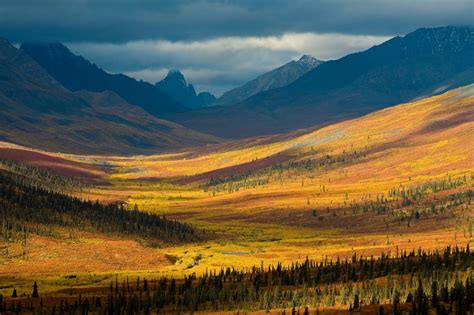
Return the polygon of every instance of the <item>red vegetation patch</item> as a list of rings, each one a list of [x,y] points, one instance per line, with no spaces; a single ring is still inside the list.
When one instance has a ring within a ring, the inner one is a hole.
[[[448,120],[445,116],[441,119],[433,120],[425,127],[419,133],[422,134],[433,132],[438,132],[451,129],[456,127],[465,123],[470,123],[474,121],[474,109],[452,115]]]
[[[122,237],[105,235],[94,232],[75,230],[70,231],[55,229],[56,238],[32,235],[28,240],[28,254],[27,259],[21,260],[21,245],[17,243],[9,246],[9,257],[1,257],[0,266],[0,283],[11,276],[21,278],[30,276],[49,275],[102,272],[112,272],[128,270],[149,270],[163,267],[170,264],[169,260],[164,256],[162,250],[150,247],[146,247],[138,241]],[[72,238],[66,234],[72,233]]]
[[[13,160],[35,167],[53,172],[59,175],[70,177],[79,177],[92,180],[99,179],[104,173],[103,171],[86,164],[68,160],[33,151],[9,148],[0,148],[0,158]]]
[[[293,157],[289,155],[279,154],[260,159],[258,159],[253,161],[231,166],[202,173],[197,175],[191,176],[177,180],[176,183],[180,184],[184,184],[202,181],[217,177],[221,178],[238,174],[242,174],[251,171],[255,171],[269,167],[279,163],[281,163],[289,160]]]

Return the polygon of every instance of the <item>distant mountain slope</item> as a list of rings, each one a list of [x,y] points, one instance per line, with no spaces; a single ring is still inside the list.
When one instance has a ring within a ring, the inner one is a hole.
[[[206,107],[213,103],[215,99],[214,95],[213,95],[208,92],[202,92],[197,95],[193,85],[186,82],[186,80],[181,72],[177,70],[170,70],[165,78],[155,84],[157,88],[173,98],[177,102],[189,108],[197,108]]]
[[[0,38],[0,101],[2,112],[6,109],[12,110],[16,110],[18,106],[23,106],[27,110],[41,111],[47,113],[53,112],[62,113],[76,113],[82,109],[89,106],[86,102],[73,96],[57,82],[52,78],[36,63],[27,55],[20,52],[5,39]],[[29,119],[35,119],[32,115]]]
[[[74,153],[98,153],[131,154],[156,152],[160,150],[180,148],[187,146],[199,145],[218,141],[217,138],[189,130],[177,124],[155,118],[137,106],[131,105],[112,92],[95,93],[82,91],[73,93],[64,88],[30,57],[22,51],[15,48],[6,40],[0,39],[0,139],[37,148]]]
[[[240,102],[258,93],[285,86],[291,83],[309,71],[314,69],[324,62],[308,55],[304,55],[297,61],[292,60],[286,64],[264,74],[252,80],[241,86],[231,90],[225,93],[212,104],[215,106],[229,106]]]
[[[208,92],[201,92],[197,94],[197,95],[199,102],[200,105],[201,103],[201,107],[205,107],[212,106],[213,104],[216,100],[216,98],[212,93]]]
[[[20,49],[27,53],[39,64],[54,78],[66,88],[72,91],[76,91],[85,90],[95,92],[100,92],[109,90],[114,92],[130,103],[141,107],[148,112],[158,117],[165,113],[184,111],[185,107],[177,102],[165,93],[157,89],[151,84],[142,81],[138,81],[123,74],[110,74],[84,58],[73,54],[67,47],[60,43],[23,43]]]
[[[170,115],[169,119],[176,121],[188,127],[224,137],[239,138],[263,134],[277,133],[359,116],[378,109],[430,95],[442,93],[443,91],[474,82],[474,27],[444,27],[419,29],[403,37],[396,37],[362,52],[349,55],[337,60],[326,62],[304,75],[288,86],[260,93],[232,107],[215,107],[184,114]]]

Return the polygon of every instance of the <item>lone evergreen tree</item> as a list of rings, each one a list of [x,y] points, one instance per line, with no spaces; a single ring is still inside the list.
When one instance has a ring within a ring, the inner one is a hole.
[[[397,291],[394,292],[393,301],[393,313],[394,315],[398,315],[399,313],[400,299],[399,292]]]
[[[433,308],[437,308],[439,303],[438,292],[438,283],[435,281],[432,282],[431,291],[431,304]]]
[[[353,309],[355,309],[355,310],[359,309],[360,305],[359,298],[358,294],[355,294],[354,298]]]
[[[32,299],[33,298],[38,298],[39,296],[37,283],[35,280],[33,287]]]

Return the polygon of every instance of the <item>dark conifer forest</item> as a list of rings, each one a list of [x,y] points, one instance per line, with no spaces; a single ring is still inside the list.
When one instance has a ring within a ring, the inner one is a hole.
[[[51,226],[57,226],[84,229],[93,229],[102,233],[132,236],[149,240],[156,244],[163,243],[186,242],[196,241],[200,239],[200,234],[195,231],[191,225],[168,219],[157,214],[139,211],[137,207],[130,209],[121,204],[103,204],[96,201],[83,200],[79,198],[70,196],[54,190],[42,187],[37,184],[43,177],[56,179],[50,181],[49,187],[60,187],[64,188],[69,185],[73,188],[80,184],[76,181],[64,179],[43,171],[39,173],[33,168],[28,168],[21,174],[4,171],[0,171],[0,197],[1,237],[8,241],[25,240],[30,232],[46,236],[51,234]],[[29,171],[29,176],[25,176],[26,170]]]

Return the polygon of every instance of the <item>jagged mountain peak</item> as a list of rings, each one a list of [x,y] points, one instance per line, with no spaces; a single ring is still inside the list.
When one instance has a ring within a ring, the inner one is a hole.
[[[179,69],[170,69],[167,74],[165,78],[162,80],[179,84],[183,86],[188,86],[187,82],[184,76]]]
[[[297,61],[299,64],[306,65],[311,67],[314,68],[324,62],[310,55],[305,54]]]
[[[211,104],[215,99],[213,95],[209,93],[205,94],[201,93],[197,94],[195,89],[192,84],[188,84],[185,77],[181,71],[177,69],[170,69],[168,73],[164,79],[160,81],[155,84],[156,87],[170,96],[175,100],[181,104],[189,108],[196,108],[205,107]]]
[[[228,106],[236,104],[256,94],[278,88],[288,85],[308,72],[316,68],[320,65],[324,63],[324,61],[319,60],[310,55],[305,54],[297,60],[293,60],[277,68],[265,73],[241,86],[225,92],[213,105]]]

